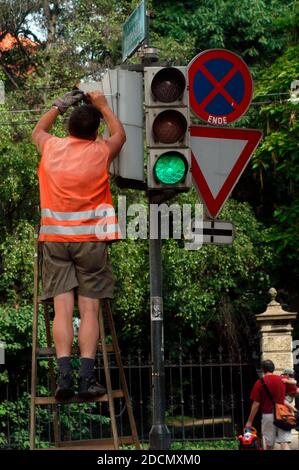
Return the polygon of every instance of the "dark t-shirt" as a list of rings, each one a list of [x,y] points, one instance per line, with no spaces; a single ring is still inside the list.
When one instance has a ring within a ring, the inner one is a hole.
[[[279,404],[283,404],[285,399],[285,385],[282,381],[281,376],[279,376],[274,374],[264,375],[264,380],[272,396],[274,401]],[[265,389],[260,380],[257,380],[253,387],[250,397],[251,401],[255,401],[260,403],[260,409],[262,413],[273,413],[273,403],[270,399]]]

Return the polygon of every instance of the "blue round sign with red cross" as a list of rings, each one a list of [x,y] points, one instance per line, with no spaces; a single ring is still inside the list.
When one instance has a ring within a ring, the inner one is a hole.
[[[189,98],[190,107],[197,116],[202,120],[213,125],[225,125],[235,121],[245,114],[252,100],[253,88],[253,82],[249,69],[243,60],[235,54],[227,50],[221,49],[211,49],[203,52],[194,57],[188,66]]]

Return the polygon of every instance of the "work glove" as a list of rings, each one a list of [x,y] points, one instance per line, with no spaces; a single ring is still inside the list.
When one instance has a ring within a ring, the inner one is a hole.
[[[56,106],[61,114],[64,114],[70,106],[77,104],[79,101],[83,99],[84,93],[83,91],[79,90],[73,90],[70,92],[65,93],[62,97],[57,98],[53,104],[53,106]]]

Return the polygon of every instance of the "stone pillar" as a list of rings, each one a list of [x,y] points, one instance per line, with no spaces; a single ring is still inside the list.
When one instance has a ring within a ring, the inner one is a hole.
[[[295,320],[297,313],[284,311],[279,303],[275,300],[277,295],[276,289],[272,288],[269,291],[271,300],[264,313],[256,315],[256,319],[260,327],[260,334],[261,360],[268,359],[272,360],[275,366],[275,374],[281,374],[285,368],[293,368],[292,337],[292,321]],[[293,429],[292,434],[292,438],[291,449],[295,450],[299,450],[299,433]],[[280,447],[277,443],[274,447],[277,451]]]
[[[271,300],[267,307],[266,311],[261,314],[256,315],[256,319],[260,327],[260,332],[261,360],[269,359],[273,361],[275,365],[275,373],[280,374],[286,368],[293,368],[292,339],[292,321],[295,320],[297,313],[284,311],[279,303],[275,300],[277,295],[276,289],[272,288],[269,291]]]

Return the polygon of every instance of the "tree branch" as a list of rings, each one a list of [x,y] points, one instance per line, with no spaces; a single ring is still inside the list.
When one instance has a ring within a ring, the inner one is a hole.
[[[0,62],[3,70],[6,75],[16,89],[19,89],[19,87],[15,80],[14,79],[10,74],[7,69],[4,63],[3,64],[2,55],[1,53],[0,58]]]

